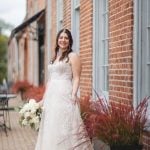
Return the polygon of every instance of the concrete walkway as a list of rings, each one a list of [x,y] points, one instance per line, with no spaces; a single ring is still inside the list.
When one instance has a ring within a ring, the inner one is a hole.
[[[12,110],[11,109],[10,114],[11,130],[7,130],[8,132],[8,136],[6,136],[5,132],[0,127],[0,150],[34,150],[35,145],[37,136],[38,133],[30,128],[28,127],[21,127],[19,124],[18,119],[19,121],[19,116],[18,112]],[[22,104],[22,101],[21,101],[19,96],[16,97],[18,98],[12,99],[9,102],[9,106],[12,107],[16,107]]]

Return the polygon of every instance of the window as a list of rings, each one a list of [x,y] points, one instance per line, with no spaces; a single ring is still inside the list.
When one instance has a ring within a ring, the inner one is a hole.
[[[95,93],[94,90],[100,95],[102,95],[106,97],[108,100],[108,0],[104,0],[98,1],[100,0],[94,0],[93,17],[94,17],[93,28],[93,88],[94,88],[93,92],[93,96],[95,97]]]
[[[73,50],[78,53],[79,53],[80,45],[79,47],[80,43],[80,0],[72,0],[71,3],[71,30],[73,38]],[[76,95],[80,96],[80,90],[78,90],[78,94]]]
[[[57,32],[62,29],[63,25],[63,0],[57,0]]]
[[[73,0],[75,10],[76,8],[77,10],[80,6],[80,0]]]
[[[71,29],[74,42],[73,43],[73,50],[76,50],[74,51],[79,52],[80,46],[79,47],[80,41],[80,0],[72,0],[71,3],[72,1],[71,8],[72,13],[71,18]]]
[[[141,92],[142,98],[146,96],[150,96],[150,15],[149,17],[150,13],[150,1],[148,0],[146,0],[141,2],[143,3],[142,6],[143,6],[142,9],[143,16],[142,19],[142,40],[143,38],[141,45],[142,43],[142,94]]]
[[[134,39],[134,73],[134,105],[136,106],[144,97],[149,96],[150,96],[150,16],[149,18],[150,10],[150,1],[148,0],[141,1],[139,0],[137,1],[135,1],[135,21],[134,19],[135,25],[134,24],[135,31],[135,35],[136,35]]]

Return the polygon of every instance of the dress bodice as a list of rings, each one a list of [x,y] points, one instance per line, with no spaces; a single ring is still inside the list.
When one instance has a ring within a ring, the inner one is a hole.
[[[59,62],[58,62],[51,64],[48,65],[49,78],[52,80],[54,79],[57,80],[71,80],[72,78],[72,72],[71,65],[68,63],[61,61]]]

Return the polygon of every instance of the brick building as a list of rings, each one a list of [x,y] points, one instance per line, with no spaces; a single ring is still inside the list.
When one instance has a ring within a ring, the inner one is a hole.
[[[96,0],[92,1],[80,0],[76,0],[72,1],[68,0],[61,1],[63,0],[51,0],[49,8],[51,13],[46,15],[48,16],[47,19],[50,23],[48,24],[50,40],[50,49],[52,52],[55,42],[56,32],[63,27],[67,28],[71,30],[74,38],[74,50],[80,53],[81,58],[83,66],[82,76],[81,81],[81,95],[84,95],[88,92],[92,93],[94,87],[97,91],[101,92],[107,96],[108,95],[110,100],[117,101],[123,100],[130,104],[134,100],[135,106],[139,100],[146,96],[150,95],[150,67],[149,63],[150,59],[149,48],[149,8],[146,6],[149,6],[149,0],[141,1],[135,0],[121,0],[117,1],[113,0]]]
[[[80,54],[82,65],[82,72],[80,88],[80,95],[83,96],[89,93],[95,97],[94,90],[103,95],[110,100],[116,103],[122,101],[126,104],[134,104],[135,107],[145,96],[150,96],[150,0],[46,0],[45,15],[44,53],[44,75],[43,79],[46,83],[47,75],[47,66],[54,48],[55,44],[56,33],[62,28],[67,28],[71,30],[74,40],[73,50]],[[149,140],[147,136],[144,136],[145,149],[150,149]],[[33,78],[31,78],[30,82],[36,83],[40,82],[33,82]],[[27,13],[31,11],[28,7]],[[30,68],[31,74],[34,74],[31,69]],[[39,77],[40,72],[36,73]],[[45,2],[41,2],[40,6]],[[34,56],[37,56],[35,51]],[[30,67],[33,67],[32,63]],[[33,75],[29,75],[29,78]]]
[[[44,68],[44,63],[43,65],[44,58],[43,54],[44,44],[44,39],[45,19],[45,9],[44,11],[45,5],[45,1],[43,0],[34,1],[32,0],[27,0],[26,4],[26,8],[27,12],[23,23],[14,29],[11,34],[9,41],[8,62],[8,81],[10,82],[14,82],[18,80],[28,80],[31,84],[38,85],[44,82],[43,79],[44,74],[38,72],[43,72]]]

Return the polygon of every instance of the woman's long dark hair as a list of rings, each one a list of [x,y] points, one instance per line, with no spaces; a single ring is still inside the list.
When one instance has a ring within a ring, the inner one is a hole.
[[[55,59],[56,61],[57,54],[59,50],[58,40],[60,36],[60,35],[62,32],[66,33],[69,39],[69,45],[66,51],[62,53],[62,55],[59,60],[60,61],[64,60],[66,57],[67,59],[66,63],[67,61],[68,63],[69,59],[68,54],[73,51],[72,48],[73,43],[73,39],[71,33],[68,29],[61,29],[58,33],[56,39],[56,43],[54,56],[51,61],[51,63],[54,63]]]

